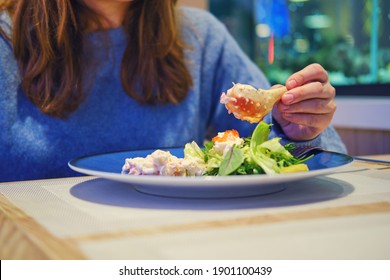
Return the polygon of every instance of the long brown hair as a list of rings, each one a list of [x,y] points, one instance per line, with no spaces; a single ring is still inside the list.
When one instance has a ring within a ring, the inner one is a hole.
[[[0,0],[0,10],[8,10],[13,19],[13,30],[11,38],[15,56],[19,64],[22,86],[28,98],[46,114],[62,118],[66,117],[77,109],[84,99],[86,94],[83,89],[83,71],[82,67],[83,53],[83,35],[91,23],[98,24],[99,16],[86,6],[82,0]],[[183,52],[184,46],[180,39],[175,11],[176,0],[132,0],[122,24],[132,42],[127,45],[122,61],[121,70],[122,86],[129,96],[141,103],[150,104],[179,103],[186,97],[189,89],[192,85],[192,79],[186,65]]]

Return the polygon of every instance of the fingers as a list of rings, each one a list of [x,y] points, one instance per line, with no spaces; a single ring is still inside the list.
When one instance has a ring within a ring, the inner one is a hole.
[[[296,124],[313,127],[325,128],[330,122],[336,110],[336,103],[334,102],[335,92],[334,88],[330,84],[326,84],[325,86],[318,82],[314,82],[291,90],[283,96],[281,102],[279,102],[277,106],[283,119]]]
[[[281,100],[283,104],[288,105],[294,104],[300,102],[311,99],[334,99],[336,93],[334,87],[327,83],[323,84],[319,82],[312,82],[302,86],[291,89],[282,96]]]
[[[288,90],[274,108],[273,113],[273,117],[281,126],[284,132],[290,139],[299,140],[309,140],[319,135],[330,123],[333,117],[336,107],[334,100],[336,92],[334,88],[329,82],[327,73],[321,65],[317,64],[312,64],[291,75],[286,82],[286,86]]]
[[[319,135],[323,131],[323,127],[327,127],[328,125],[329,118],[324,115],[319,114],[315,115],[303,113],[283,113],[275,106],[272,113],[274,118],[282,128],[286,136],[290,139],[294,141],[307,141],[313,139]]]
[[[306,114],[295,113],[293,114],[282,114],[285,122],[293,124],[297,126],[301,126],[313,129],[317,129],[318,133],[317,135],[312,135],[307,139],[311,139],[316,136],[322,131],[330,124],[331,118],[326,114]]]
[[[319,64],[314,64],[308,65],[308,66],[301,70],[291,75],[286,82],[286,85],[287,89],[292,89],[303,85],[310,82],[317,81],[323,83],[329,82],[328,81],[328,75],[324,68]]]
[[[284,86],[280,84],[276,84],[272,86],[271,89],[283,87]]]
[[[287,114],[299,113],[314,114],[325,114],[334,113],[336,109],[336,105],[333,99],[316,99],[312,100],[306,100],[295,104],[287,105],[280,103],[278,104],[278,108],[282,113]]]

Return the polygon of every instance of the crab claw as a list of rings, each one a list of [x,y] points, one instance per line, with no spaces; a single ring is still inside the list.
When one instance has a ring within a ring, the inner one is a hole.
[[[234,84],[227,92],[222,94],[219,101],[224,104],[229,113],[233,113],[236,118],[247,121],[251,123],[258,123],[271,111],[275,103],[280,100],[281,96],[288,90],[285,86],[267,90],[261,89],[257,89],[249,85],[241,84]]]

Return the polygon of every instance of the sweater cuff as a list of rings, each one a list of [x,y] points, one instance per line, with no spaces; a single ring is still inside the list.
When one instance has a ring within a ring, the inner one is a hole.
[[[306,141],[294,141],[290,139],[286,136],[278,122],[270,115],[270,123],[272,123],[271,132],[269,138],[280,137],[281,139],[281,144],[285,145],[289,143],[293,143],[299,146],[313,146],[321,148],[325,150],[330,151],[342,153],[347,153],[346,147],[339,136],[335,129],[331,125],[326,128],[322,133],[313,139]]]

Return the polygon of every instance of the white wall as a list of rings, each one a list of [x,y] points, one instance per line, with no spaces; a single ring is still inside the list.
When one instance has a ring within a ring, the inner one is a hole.
[[[335,127],[364,129],[383,130],[390,130],[390,98],[382,97],[336,97],[337,110],[334,116],[333,123]]]

